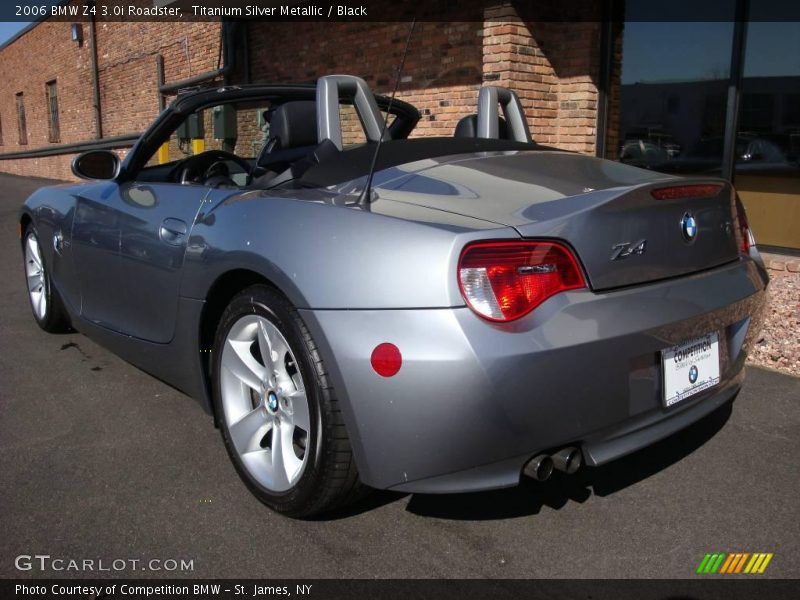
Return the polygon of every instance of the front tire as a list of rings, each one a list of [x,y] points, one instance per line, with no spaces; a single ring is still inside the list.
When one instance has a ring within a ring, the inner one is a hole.
[[[23,240],[23,247],[26,282],[33,316],[40,328],[51,333],[56,333],[69,331],[70,325],[63,303],[57,291],[54,287],[42,253],[37,232],[32,224],[26,228]]]
[[[267,285],[253,285],[235,296],[222,315],[216,335],[212,357],[213,400],[224,443],[238,474],[257,498],[275,510],[293,517],[308,517],[343,505],[362,495],[365,488],[359,482],[351,448],[338,403],[313,339],[296,310],[281,294]]]

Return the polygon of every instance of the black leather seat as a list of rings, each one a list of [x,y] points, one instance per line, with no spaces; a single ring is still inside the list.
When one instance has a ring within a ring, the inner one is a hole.
[[[274,111],[270,123],[270,138],[268,145],[272,144],[272,151],[317,145],[317,128],[316,101],[291,101],[278,106]]]
[[[258,156],[254,176],[249,187],[264,189],[276,186],[300,177],[307,169],[339,151],[337,147],[328,139],[318,144],[316,101],[291,101],[278,106],[273,112],[270,123],[270,138]]]
[[[471,114],[460,119],[456,126],[454,133],[454,137],[459,138],[473,138],[477,137],[477,130],[478,114]],[[499,139],[510,139],[508,127],[504,118],[499,117]]]
[[[252,187],[264,187],[271,183],[280,174],[285,172],[296,162],[308,156],[317,146],[317,130],[316,101],[290,101],[276,107],[272,112],[270,122],[269,139],[257,157],[252,183]]]

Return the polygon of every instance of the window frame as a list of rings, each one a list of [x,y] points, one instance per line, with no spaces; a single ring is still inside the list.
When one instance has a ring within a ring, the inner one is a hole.
[[[24,92],[20,91],[15,94],[15,98],[17,114],[18,138],[18,145],[23,146],[28,145],[27,125],[24,98]]]
[[[60,132],[60,116],[58,102],[57,77],[45,83],[45,94],[48,116],[48,143],[60,143],[61,139]]]

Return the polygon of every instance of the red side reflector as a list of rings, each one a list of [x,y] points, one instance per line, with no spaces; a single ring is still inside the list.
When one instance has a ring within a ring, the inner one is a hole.
[[[694,184],[690,185],[673,186],[655,189],[651,191],[651,195],[658,200],[668,200],[690,198],[709,198],[717,196],[723,188],[723,184]]]
[[[376,373],[384,377],[392,377],[398,373],[402,365],[402,357],[400,351],[394,344],[388,343],[382,343],[375,347],[371,356],[371,364]]]

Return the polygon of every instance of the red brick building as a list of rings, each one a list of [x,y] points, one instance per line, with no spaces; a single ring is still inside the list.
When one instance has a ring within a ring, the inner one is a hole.
[[[0,95],[0,171],[73,180],[69,165],[78,144],[100,140],[125,150],[171,97],[159,93],[159,87],[217,70],[223,53],[220,22],[112,22],[80,23],[82,42],[72,41],[72,23],[45,20],[0,47],[0,72],[6,92]],[[484,20],[460,22],[418,22],[416,26],[398,95],[423,111],[423,118],[413,135],[451,135],[459,118],[476,110],[478,89],[484,82],[510,86],[520,94],[535,140],[569,150],[595,153],[601,23],[523,22],[512,6],[500,4],[483,9]],[[235,27],[233,72],[204,82],[252,83],[312,81],[324,74],[345,72],[363,76],[376,92],[391,92],[409,27],[407,22],[371,23],[347,22],[283,22],[249,21]]]
[[[643,167],[672,173],[720,175],[735,182],[760,245],[800,249],[800,63],[791,59],[800,55],[800,10],[794,18],[778,0],[724,0],[705,7],[701,22],[693,15],[659,14],[673,6],[641,0],[541,0],[465,0],[451,5],[454,20],[417,21],[398,95],[420,108],[424,116],[412,136],[451,135],[459,118],[475,111],[479,87],[488,83],[511,87],[520,95],[535,141],[559,148],[607,157]],[[363,77],[376,92],[391,93],[409,28],[408,22],[218,21],[192,22],[60,22],[45,19],[0,46],[0,76],[5,85],[0,95],[0,171],[72,180],[69,164],[75,153],[90,146],[126,150],[180,86],[191,84],[310,82],[327,73],[350,73]],[[160,4],[191,3],[186,0],[157,0]],[[387,3],[386,14],[393,14],[395,3]],[[152,8],[153,0],[133,0]]]

